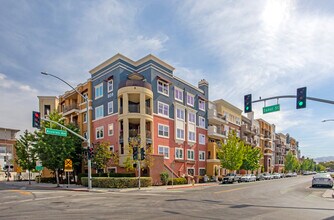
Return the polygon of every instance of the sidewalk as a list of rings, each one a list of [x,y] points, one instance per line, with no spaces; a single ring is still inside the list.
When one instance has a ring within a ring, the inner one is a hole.
[[[136,191],[138,190],[137,186],[136,188],[94,188],[90,190],[89,191],[87,187],[80,185],[70,184],[69,186],[66,184],[62,184],[58,187],[57,188],[57,184],[45,183],[36,183],[35,181],[31,181],[31,185],[30,186],[28,181],[12,181],[8,182],[1,182],[8,185],[27,188],[27,187],[32,188],[59,190],[65,190],[83,192],[121,192]],[[181,189],[192,188],[197,188],[209,186],[214,186],[220,184],[216,182],[211,182],[213,183],[192,184],[181,185],[177,185],[171,186],[171,185],[143,187],[142,186],[141,190],[146,191],[159,191],[163,192],[164,191]]]

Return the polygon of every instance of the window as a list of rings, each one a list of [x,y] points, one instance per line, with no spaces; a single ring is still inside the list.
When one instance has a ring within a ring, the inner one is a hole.
[[[87,123],[87,113],[85,113],[87,112],[83,113],[83,123]]]
[[[109,80],[107,85],[108,91],[108,93],[113,91],[113,80],[111,80],[113,79]]]
[[[184,130],[182,129],[177,128],[177,139],[185,140],[184,139]]]
[[[44,105],[44,115],[46,116],[50,114],[51,110],[51,106],[49,105]]]
[[[199,117],[199,127],[205,128],[205,118],[204,118],[200,116]]]
[[[205,145],[205,138],[206,138],[204,134],[199,134],[199,144],[204,145]]]
[[[117,173],[117,167],[108,167],[107,169],[108,173]]]
[[[169,126],[160,124],[158,126],[158,136],[161,137],[167,137],[168,139],[169,135]]]
[[[181,148],[175,148],[175,159],[183,159],[183,149]]]
[[[189,131],[188,140],[192,142],[195,142],[196,140],[195,136],[195,132]]]
[[[108,125],[108,136],[113,136],[114,134],[114,128],[113,124],[114,123]]]
[[[83,99],[82,102],[83,103],[85,103],[88,98],[88,94],[87,93],[83,93],[85,94],[82,94],[84,98],[81,99]]]
[[[104,116],[103,109],[103,105],[96,107],[95,110],[95,119],[96,119],[100,118]]]
[[[160,102],[158,102],[158,113],[161,115],[169,116],[169,106],[167,104]]]
[[[162,81],[158,80],[158,93],[165,94],[163,95],[169,96],[169,84]]]
[[[96,86],[95,87],[95,99],[97,99],[103,96],[103,83],[100,84]]]
[[[169,159],[169,147],[165,146],[158,146],[158,154],[160,155],[164,155],[165,160],[166,159]]]
[[[199,175],[201,176],[205,176],[206,174],[206,169],[204,168],[199,168]]]
[[[194,176],[195,175],[194,171],[195,172],[194,168],[187,168],[187,171],[188,175]]]
[[[187,93],[187,104],[190,106],[194,106],[194,95],[193,95],[189,93]]]
[[[114,145],[111,145],[109,148],[110,152],[114,152]]]
[[[96,139],[102,139],[104,136],[104,130],[103,126],[96,128]]]
[[[178,109],[177,107],[177,119],[180,119],[184,121],[185,110],[183,109]]]
[[[196,119],[194,118],[196,118],[196,114],[192,112],[188,112],[188,122],[196,124],[194,123],[196,123]]]
[[[188,160],[194,160],[194,150],[189,150],[188,148],[187,152],[187,156]]]
[[[200,99],[199,100],[199,109],[203,111],[205,111],[205,101]]]
[[[199,161],[205,161],[205,151],[199,151]]]
[[[112,114],[113,112],[113,101],[109,102],[108,103],[108,114]]]
[[[175,100],[177,100],[183,102],[183,90],[180,89],[175,87]]]
[[[87,140],[88,135],[87,131],[83,133],[84,138],[86,138]]]

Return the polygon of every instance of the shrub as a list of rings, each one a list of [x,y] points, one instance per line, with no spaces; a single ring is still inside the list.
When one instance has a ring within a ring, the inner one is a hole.
[[[173,178],[173,185],[179,185],[186,184],[188,183],[186,178],[180,177],[182,178]],[[172,180],[170,177],[168,180],[168,185],[172,185]]]
[[[160,174],[160,178],[163,184],[167,185],[168,184],[168,180],[169,174],[167,172],[163,172]]]
[[[93,187],[104,188],[129,188],[138,187],[138,178],[130,177],[116,177],[118,178],[112,177],[96,177],[92,178],[92,185]],[[152,185],[152,178],[150,177],[143,177],[139,180],[141,180],[141,187],[147,187]],[[88,186],[88,178],[86,177],[82,177],[81,180],[82,185],[87,186]]]
[[[218,176],[218,181],[221,182],[223,178],[221,177],[223,176]]]
[[[52,177],[37,177],[36,176],[35,181],[39,183],[39,182],[44,183],[56,183],[56,178]]]

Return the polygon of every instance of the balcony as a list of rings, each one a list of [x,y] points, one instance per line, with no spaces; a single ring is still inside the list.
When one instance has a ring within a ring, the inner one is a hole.
[[[268,145],[268,144],[263,147],[266,149],[271,149],[271,145]]]
[[[145,107],[145,113],[149,115],[152,115],[152,108],[150,107]]]
[[[73,112],[79,112],[79,109],[78,104],[74,103],[74,104],[64,106],[62,110],[63,110],[62,113],[63,111],[63,116],[64,116]]]
[[[225,124],[227,123],[226,118],[227,117],[222,115],[218,113],[217,113],[216,109],[209,109],[208,112],[208,117],[209,123],[221,125],[225,123]]]
[[[123,131],[120,131],[119,142],[122,143],[124,142],[124,138],[123,140],[124,137],[123,136]]]
[[[244,124],[245,125],[241,125],[241,131],[244,133],[250,134],[251,133],[251,129],[250,125]]]
[[[128,105],[129,109],[129,113],[140,113],[140,104],[137,104],[129,103],[129,107]]]
[[[146,131],[146,144],[152,144],[152,136],[151,131]]]
[[[224,131],[220,129],[215,126],[208,126],[208,136],[212,137],[213,138],[219,139],[224,138],[226,138],[226,131]]]

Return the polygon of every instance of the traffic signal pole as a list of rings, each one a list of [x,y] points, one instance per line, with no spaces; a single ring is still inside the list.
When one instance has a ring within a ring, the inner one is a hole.
[[[263,102],[269,100],[279,99],[284,98],[297,98],[297,96],[295,95],[283,95],[285,96],[280,96],[270,97],[266,98],[252,101],[252,103],[262,102],[263,100]],[[330,104],[333,104],[334,106],[334,102],[333,100],[329,100],[323,99],[312,97],[306,97],[306,99],[319,102]]]

